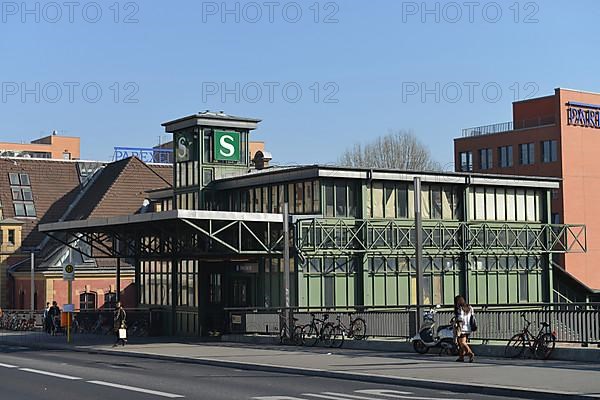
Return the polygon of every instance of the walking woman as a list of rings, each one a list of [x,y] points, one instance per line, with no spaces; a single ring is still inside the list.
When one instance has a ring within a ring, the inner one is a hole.
[[[474,358],[474,354],[467,342],[468,338],[472,331],[471,325],[474,314],[474,310],[465,300],[463,296],[459,295],[456,296],[454,301],[455,309],[455,314],[457,325],[456,333],[459,350],[459,356],[456,361],[461,362],[465,362],[465,356],[468,357],[469,362],[473,362]]]
[[[114,313],[114,324],[113,326],[116,337],[116,341],[113,347],[116,347],[120,343],[125,347],[126,341],[126,337],[121,337],[120,332],[121,329],[126,329],[126,313],[120,301],[116,303],[116,307]]]

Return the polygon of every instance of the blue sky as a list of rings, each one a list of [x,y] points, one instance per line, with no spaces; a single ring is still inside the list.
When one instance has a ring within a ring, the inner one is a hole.
[[[0,97],[0,141],[28,141],[54,130],[82,138],[82,157],[88,159],[111,159],[113,146],[149,147],[166,138],[160,123],[205,109],[264,119],[252,139],[265,141],[277,164],[330,163],[347,147],[399,128],[413,131],[430,148],[435,159],[451,170],[453,137],[459,136],[462,128],[511,120],[512,100],[551,94],[556,86],[600,92],[598,42],[600,11],[597,1],[473,1],[469,7],[463,2],[339,1],[205,2],[200,1],[134,2],[104,2],[75,2],[69,8],[63,3],[3,2],[0,17],[1,90]]]

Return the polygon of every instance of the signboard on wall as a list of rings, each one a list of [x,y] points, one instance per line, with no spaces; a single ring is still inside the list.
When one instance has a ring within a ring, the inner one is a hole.
[[[568,125],[596,128],[596,129],[600,129],[600,105],[572,102],[567,102],[567,121]]]
[[[227,131],[221,131],[215,130],[214,135],[214,159],[217,161],[240,161],[240,157],[241,153],[240,149],[241,145],[241,136],[239,132]]]

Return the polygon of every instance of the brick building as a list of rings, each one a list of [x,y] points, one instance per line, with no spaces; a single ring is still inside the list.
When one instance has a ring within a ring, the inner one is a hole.
[[[51,135],[34,140],[29,143],[20,143],[0,142],[0,156],[5,156],[57,159],[76,160],[80,159],[80,137],[72,137],[57,135],[55,132]]]
[[[555,256],[553,260],[555,270],[561,279],[555,281],[556,298],[584,301],[591,298],[597,298],[600,293],[600,215],[596,208],[600,201],[600,169],[597,151],[600,147],[600,94],[574,90],[557,88],[552,95],[513,103],[513,119],[509,122],[464,129],[461,137],[454,140],[456,171],[496,174],[510,174],[524,176],[557,177],[563,179],[559,189],[552,191],[551,208],[552,222],[566,224],[585,221],[587,228],[587,253]]]
[[[51,160],[27,158],[0,158],[0,200],[1,204],[0,229],[0,306],[4,308],[15,308],[26,309],[30,307],[31,268],[30,255],[33,251],[35,255],[35,309],[41,309],[47,301],[57,300],[59,304],[65,304],[67,299],[66,283],[62,279],[62,268],[65,263],[73,264],[76,270],[73,291],[75,308],[97,308],[113,302],[116,297],[116,263],[114,259],[99,259],[84,257],[80,252],[71,250],[68,244],[76,249],[83,245],[79,241],[63,243],[52,240],[37,230],[38,224],[47,222],[109,217],[143,212],[148,200],[146,191],[169,186],[172,179],[172,167],[168,165],[148,165],[133,157],[109,164],[100,162]],[[135,305],[134,274],[132,266],[125,259],[121,266],[121,298],[130,306]]]

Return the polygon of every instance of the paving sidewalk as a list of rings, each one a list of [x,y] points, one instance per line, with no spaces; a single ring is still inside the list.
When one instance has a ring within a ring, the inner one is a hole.
[[[563,361],[513,360],[487,358],[477,358],[473,364],[459,364],[452,358],[429,355],[423,356],[407,353],[341,349],[310,348],[232,343],[204,343],[165,338],[157,342],[133,340],[125,348],[111,348],[111,338],[89,336],[78,337],[74,345],[66,345],[63,338],[34,339],[16,335],[12,337],[0,335],[0,344],[5,343],[56,348],[68,348],[79,351],[134,355],[138,356],[201,363],[247,369],[255,369],[360,380],[382,383],[393,383],[423,387],[462,390],[475,393],[499,394],[538,398],[600,398],[600,364]]]

